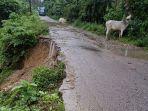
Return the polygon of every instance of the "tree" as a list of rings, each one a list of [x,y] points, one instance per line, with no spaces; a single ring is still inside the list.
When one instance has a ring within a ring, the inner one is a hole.
[[[15,0],[0,0],[0,23],[1,25],[1,21],[4,20],[8,19],[10,14],[10,13],[14,12],[18,12],[20,9],[20,7],[19,2],[18,2]]]
[[[32,2],[33,1],[29,0],[29,7],[30,15],[32,12]]]

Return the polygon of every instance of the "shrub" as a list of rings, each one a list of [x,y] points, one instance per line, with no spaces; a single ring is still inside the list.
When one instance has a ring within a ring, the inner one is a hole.
[[[34,15],[29,16],[25,15],[20,15],[12,13],[9,20],[4,21],[3,26],[4,27],[0,29],[0,63],[2,67],[13,67],[15,68],[17,64],[25,54],[28,48],[35,46],[37,42],[37,36],[43,33],[48,29],[46,25],[41,22],[38,16]]]
[[[55,81],[56,81],[55,76],[56,74],[54,70],[53,69],[49,69],[45,67],[38,67],[34,69],[33,72],[33,82],[37,84],[39,88],[40,89],[44,89],[48,90],[49,89],[49,85],[54,85]]]
[[[48,8],[48,14],[51,16],[55,16],[59,17],[63,16],[67,17],[68,20],[73,22],[74,21],[77,19],[81,19],[81,21],[84,21],[96,23],[100,23],[104,22],[104,21],[103,17],[106,11],[106,7],[110,5],[112,1],[113,0],[45,0],[46,3],[45,3]]]
[[[124,17],[127,16],[128,12],[129,13],[132,15],[132,19],[124,34],[130,38],[131,42],[135,41],[134,42],[134,44],[138,46],[145,47],[147,47],[148,45],[148,43],[144,40],[147,40],[148,38],[148,33],[147,35],[148,29],[148,18],[147,11],[146,11],[148,8],[147,6],[148,2],[147,0],[131,0],[127,1],[119,0],[119,4],[115,9],[114,7],[110,8],[107,10],[107,14],[104,16],[105,20],[113,19],[116,20],[121,20],[123,16]]]
[[[47,8],[48,12],[48,14],[49,16],[57,19],[62,16],[63,16],[63,12],[65,4],[65,1],[61,0],[45,0],[45,3],[44,3]]]
[[[93,32],[99,35],[101,35],[105,33],[105,29],[103,25],[94,23],[81,22],[80,20],[76,20],[74,23],[74,26],[76,26],[85,30]]]
[[[129,8],[130,12],[132,15],[132,20],[127,30],[128,31],[128,35],[131,39],[132,37],[132,40],[135,40],[135,43],[134,44],[141,47],[148,47],[148,41],[147,43],[148,37],[148,16],[146,11],[148,8],[147,6],[148,2],[147,0],[130,0],[129,3]]]
[[[47,90],[52,87],[54,87],[58,85],[59,81],[63,80],[64,76],[64,65],[65,64],[61,63],[55,68],[52,68],[50,69],[46,67],[38,67],[33,70],[33,82],[38,85],[38,88],[43,90]]]
[[[141,39],[137,39],[134,44],[140,47],[148,47],[148,36],[146,37],[145,37]]]
[[[0,85],[10,74],[11,76],[12,70],[8,68],[4,68],[6,69],[1,70],[0,75]]]
[[[131,14],[132,12],[133,18],[132,16],[132,21],[129,28],[128,27],[129,36],[135,37],[136,40],[136,38],[140,39],[143,39],[148,37],[148,33],[147,35],[148,29],[148,16],[146,10],[148,10],[147,3],[148,5],[148,1],[146,0],[132,0],[130,1],[129,2],[129,7]]]
[[[120,3],[116,6],[114,5],[116,4],[112,4],[112,6],[107,8],[106,10],[106,14],[104,16],[105,21],[110,20],[120,20],[124,18],[122,17],[125,17],[124,13],[125,15],[124,11],[125,13],[124,9],[125,11],[124,6],[124,1],[122,0],[117,1]]]
[[[103,16],[105,15],[106,9],[111,2],[110,0],[105,1],[107,0],[83,0],[79,2],[81,5],[79,17],[82,21],[90,22],[95,23],[103,23],[104,21]]]
[[[0,3],[0,21],[6,19],[8,19],[10,13],[15,12],[17,12],[20,8],[19,4],[17,4],[19,3],[14,0],[1,0]]]
[[[74,20],[78,19],[79,17],[80,6],[78,5],[72,4],[74,5],[69,4],[65,6],[67,7],[64,8],[64,16],[69,20],[67,21],[74,22]]]
[[[41,100],[39,104],[43,107],[42,108],[41,110],[45,110],[46,111],[50,109],[50,111],[65,111],[63,102],[59,96],[58,92],[55,92],[51,94],[45,93],[47,92],[39,91],[40,95],[41,95],[41,99],[39,100]]]
[[[10,14],[13,12],[20,13],[24,13],[25,12],[27,8],[27,4],[26,3],[19,0],[0,0],[0,24],[2,20],[4,20],[8,19]]]
[[[24,110],[25,108],[25,111],[29,110],[29,108],[32,104],[38,100],[39,100],[39,95],[37,91],[37,85],[33,83],[30,83],[26,81],[22,81],[20,85],[19,83],[19,85],[14,87],[10,92],[1,93],[0,102],[0,107],[3,108],[1,107],[5,108],[4,107],[8,109],[8,108],[12,110],[15,109]]]
[[[0,92],[0,111],[44,111],[42,110],[49,111],[64,111],[64,107],[63,102],[59,96],[58,93],[60,92],[55,92],[50,94],[46,92],[40,91],[37,89],[37,85],[33,83],[30,83],[26,81],[22,81],[19,85],[15,86],[11,91],[7,92]]]

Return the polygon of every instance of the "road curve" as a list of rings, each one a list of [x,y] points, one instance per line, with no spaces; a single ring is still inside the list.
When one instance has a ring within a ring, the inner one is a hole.
[[[116,55],[111,52],[104,49],[98,47],[97,43],[93,40],[88,39],[88,36],[92,36],[90,33],[90,35],[77,29],[75,29],[69,26],[64,26],[57,25],[50,27],[50,35],[53,40],[61,47],[61,51],[64,55],[67,68],[67,77],[64,82],[60,90],[63,92],[63,97],[65,104],[66,111],[148,111],[148,61],[141,60],[124,57]]]

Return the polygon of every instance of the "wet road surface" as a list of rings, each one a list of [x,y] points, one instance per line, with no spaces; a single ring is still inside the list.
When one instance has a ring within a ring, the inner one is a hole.
[[[148,111],[148,61],[119,56],[105,49],[98,46],[96,41],[88,39],[88,38],[84,32],[82,34],[81,30],[75,29],[70,26],[59,26],[54,26],[50,27],[50,36],[57,44],[61,48],[61,52],[64,56],[67,68],[66,67],[67,77],[64,81],[60,89],[63,93],[63,97],[65,104],[66,111]]]

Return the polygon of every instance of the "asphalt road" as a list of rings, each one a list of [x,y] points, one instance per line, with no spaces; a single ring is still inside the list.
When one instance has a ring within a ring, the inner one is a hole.
[[[50,36],[57,44],[61,48],[61,52],[64,56],[66,65],[67,78],[64,80],[63,84],[60,89],[63,93],[63,97],[65,104],[66,111],[148,111],[148,61],[119,56],[107,50],[102,48],[97,45],[96,41],[88,39],[88,36],[94,36],[78,29],[76,29],[70,26],[62,25],[59,24],[54,26],[50,26]],[[46,18],[50,25],[50,19],[47,16]]]

